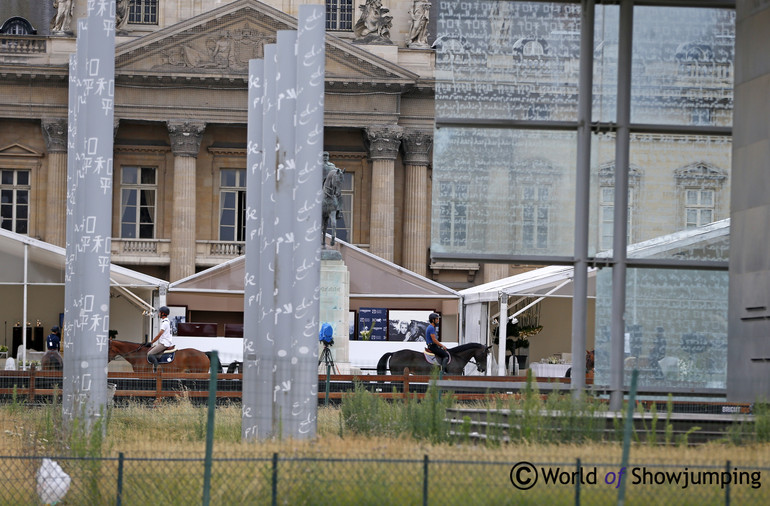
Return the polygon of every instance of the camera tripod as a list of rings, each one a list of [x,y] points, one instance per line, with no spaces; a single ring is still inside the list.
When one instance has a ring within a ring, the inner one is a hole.
[[[318,365],[320,366],[322,362],[327,366],[326,370],[335,372],[336,374],[340,374],[340,373],[335,364],[331,352],[329,343],[324,343],[324,348],[319,358]]]

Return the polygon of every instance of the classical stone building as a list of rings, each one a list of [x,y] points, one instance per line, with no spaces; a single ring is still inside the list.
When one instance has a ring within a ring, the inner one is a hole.
[[[116,55],[112,261],[172,282],[243,253],[245,195],[247,66],[250,59],[263,57],[263,45],[276,42],[276,31],[296,29],[297,2],[242,0],[211,2],[180,0],[119,0]],[[371,45],[356,40],[351,13],[337,5],[327,17],[327,43],[324,149],[330,153],[330,161],[345,170],[344,210],[339,237],[420,274],[429,275],[430,197],[430,168],[433,128],[433,49],[417,42],[409,44],[411,0],[389,4],[389,18]],[[0,163],[3,181],[3,228],[64,245],[67,117],[68,59],[75,49],[77,18],[86,16],[87,0],[74,0],[71,20],[54,30],[51,20],[59,14],[44,0],[2,2],[0,14],[4,32],[0,49]]]

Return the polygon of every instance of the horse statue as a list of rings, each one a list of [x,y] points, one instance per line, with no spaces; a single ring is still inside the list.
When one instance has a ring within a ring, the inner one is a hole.
[[[45,371],[63,371],[63,361],[61,356],[57,350],[53,349],[47,351],[43,356],[41,360],[41,369]]]
[[[407,367],[410,372],[416,374],[429,374],[435,365],[429,362],[423,353],[406,349],[384,354],[378,362],[377,367],[377,374],[384,375],[388,369],[395,375],[402,375]],[[484,373],[486,369],[487,355],[491,347],[478,343],[468,343],[448,349],[451,359],[447,367],[447,374],[462,375],[467,363],[473,361],[479,373]]]
[[[210,363],[208,356],[199,350],[189,348],[181,349],[165,353],[159,359],[159,367],[168,372],[180,372],[205,373],[209,371]],[[109,343],[109,350],[108,361],[114,360],[117,356],[121,356],[131,364],[134,372],[152,372],[152,365],[147,358],[147,354],[150,348],[146,344],[112,339]],[[175,355],[169,359],[165,357],[171,354]]]
[[[341,193],[343,182],[343,177],[344,171],[334,166],[328,173],[324,179],[323,186],[322,217],[322,232],[321,237],[322,245],[325,245],[325,239],[328,227],[331,227],[331,245],[335,245],[336,233],[336,224],[339,217],[341,206]]]

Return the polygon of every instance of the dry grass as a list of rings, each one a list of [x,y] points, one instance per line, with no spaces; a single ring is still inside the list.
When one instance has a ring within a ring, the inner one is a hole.
[[[408,437],[364,437],[340,428],[341,416],[339,407],[319,407],[317,437],[312,440],[273,440],[242,443],[240,433],[241,410],[238,406],[217,407],[212,488],[212,504],[265,504],[271,502],[273,472],[272,454],[279,454],[276,494],[282,504],[381,504],[385,505],[420,504],[423,492],[423,457],[430,458],[430,504],[573,504],[573,485],[543,486],[528,492],[514,490],[508,478],[513,464],[524,460],[539,466],[573,470],[578,457],[585,469],[596,468],[600,476],[617,471],[623,454],[620,443],[556,444],[532,444],[525,442],[487,446],[470,443],[437,444]],[[137,404],[111,411],[106,438],[95,447],[87,441],[62,442],[56,407],[30,409],[18,406],[0,406],[0,429],[5,431],[0,448],[0,455],[45,456],[70,455],[77,444],[83,456],[126,457],[124,504],[184,505],[201,501],[207,410],[182,397],[153,408]],[[637,443],[631,447],[629,466],[665,465],[674,470],[708,465],[708,469],[723,469],[726,461],[741,469],[770,469],[770,444],[736,446],[721,442],[697,447],[660,447]],[[59,460],[74,479],[66,504],[106,504],[114,498],[117,475],[115,460],[98,462]],[[717,485],[686,490],[671,486],[631,487],[629,504],[657,503],[682,504],[722,504],[723,491]],[[32,483],[39,463],[36,459],[0,459],[3,476],[13,476],[12,485],[0,492],[1,504],[38,504]],[[582,492],[585,504],[614,504],[617,492],[612,486],[586,486]],[[767,486],[756,490],[745,485],[734,490],[735,504],[768,504]],[[165,496],[149,495],[148,485],[161,470],[170,480]],[[144,458],[165,459],[161,461],[130,460]],[[483,497],[475,491],[483,483]]]
[[[316,439],[310,441],[286,440],[271,440],[255,443],[241,441],[240,424],[241,411],[237,405],[217,407],[214,451],[217,456],[242,456],[269,455],[276,452],[286,455],[333,455],[337,457],[413,459],[428,455],[430,459],[464,459],[504,462],[514,462],[524,459],[541,462],[574,462],[578,457],[585,463],[618,463],[621,459],[621,445],[617,443],[559,444],[532,444],[524,442],[488,447],[474,443],[436,444],[407,437],[364,437],[341,430],[340,407],[319,407]],[[104,456],[116,456],[120,451],[127,457],[158,456],[158,438],[162,436],[163,454],[170,456],[196,457],[205,455],[206,408],[192,405],[188,400],[181,398],[155,408],[138,404],[112,410],[105,441],[102,446]],[[61,440],[59,416],[50,408],[15,409],[0,406],[0,428],[3,432],[1,453],[8,455],[37,455],[54,454],[66,449]],[[689,464],[720,464],[729,460],[735,465],[770,466],[770,444],[745,445],[738,447],[724,443],[713,443],[696,447],[660,447],[637,443],[632,446],[631,457],[633,461],[654,464],[685,462]]]

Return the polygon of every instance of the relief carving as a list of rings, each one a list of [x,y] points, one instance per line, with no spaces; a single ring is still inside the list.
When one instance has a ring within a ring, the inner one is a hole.
[[[178,69],[182,67],[209,70],[226,70],[242,72],[247,71],[249,60],[263,57],[263,48],[265,44],[274,43],[274,39],[250,29],[241,29],[237,30],[217,32],[208,37],[190,41],[161,52],[165,60],[164,64],[155,66],[152,70],[159,70],[170,67]]]
[[[206,122],[195,120],[169,120],[167,124],[173,155],[179,156],[197,157],[200,147],[202,136],[206,126]]]
[[[379,125],[366,128],[365,132],[368,145],[370,159],[379,159],[396,160],[403,135],[403,128],[396,125]]]
[[[66,118],[57,118],[55,119],[45,118],[41,120],[41,126],[46,146],[46,150],[50,153],[61,152],[67,152],[68,128],[68,123]]]

